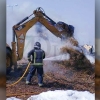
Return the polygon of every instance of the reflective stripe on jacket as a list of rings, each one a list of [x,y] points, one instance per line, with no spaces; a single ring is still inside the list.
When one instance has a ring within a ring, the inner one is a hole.
[[[43,60],[45,57],[45,52],[43,50],[39,49],[34,49],[36,50],[31,50],[33,51],[28,54],[28,57],[29,59],[32,54],[32,61],[31,65],[43,65]]]

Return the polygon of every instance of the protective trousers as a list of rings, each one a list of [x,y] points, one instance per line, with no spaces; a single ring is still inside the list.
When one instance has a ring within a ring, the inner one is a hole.
[[[38,83],[42,84],[43,82],[43,64],[42,66],[38,65],[40,66],[31,65],[29,71],[28,76],[27,74],[26,81],[32,82],[31,81],[31,80],[37,69],[38,82]]]

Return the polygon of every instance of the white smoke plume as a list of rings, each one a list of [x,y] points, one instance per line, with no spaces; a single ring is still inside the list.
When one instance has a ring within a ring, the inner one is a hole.
[[[58,38],[55,36],[44,27],[40,25],[38,26],[37,24],[33,26],[27,33],[25,42],[24,53],[23,57],[27,57],[27,54],[32,48],[33,50],[34,44],[37,40],[38,41],[41,43],[42,47],[42,48],[46,53],[46,57],[57,56],[58,56],[60,52],[60,48],[65,45],[65,44],[61,42],[60,38]],[[19,7],[13,8],[13,12],[10,8],[7,7],[7,42],[11,47],[12,35],[12,29],[13,25],[14,25],[24,18],[34,12],[32,11],[35,10],[38,6],[38,4],[27,1],[21,2],[21,5],[17,6]],[[75,38],[80,42],[78,43],[82,43],[82,40],[86,41],[85,39],[91,40],[92,39],[87,38],[91,35],[89,34],[88,33],[86,37],[86,33],[85,33],[89,25],[84,28],[86,29],[82,29],[85,27],[83,27],[84,25],[78,23],[80,23],[76,18],[77,24],[75,21],[74,16],[72,17],[69,16],[70,14],[67,13],[67,17],[68,15],[69,17],[70,18],[66,17],[67,18],[63,17],[66,16],[59,13],[61,12],[57,13],[55,12],[57,11],[51,12],[55,9],[51,10],[48,8],[49,9],[45,9],[45,7],[43,7],[45,11],[45,12],[49,17],[55,21],[55,22],[62,21],[68,24],[71,24],[75,26],[75,30],[76,30],[74,34]],[[91,33],[93,39],[93,33]],[[37,31],[39,31],[38,29],[40,28],[40,32]],[[69,44],[70,46],[70,43],[67,43],[67,45]],[[73,48],[77,49],[76,47]],[[80,20],[79,18],[78,20]]]

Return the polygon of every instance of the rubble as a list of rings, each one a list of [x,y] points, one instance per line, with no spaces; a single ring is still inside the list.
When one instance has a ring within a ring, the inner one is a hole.
[[[68,60],[60,61],[58,62],[66,66],[72,67],[76,69],[80,69],[87,70],[90,72],[94,72],[94,65],[90,63],[90,61],[85,57],[84,53],[83,53],[79,51],[74,49],[75,48],[68,47],[65,47],[61,48],[61,53],[69,53],[70,55],[70,59]]]

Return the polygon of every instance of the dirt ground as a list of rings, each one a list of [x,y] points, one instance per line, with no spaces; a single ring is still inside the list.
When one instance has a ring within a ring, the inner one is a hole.
[[[43,92],[51,90],[71,90],[69,89],[73,90],[86,91],[91,91],[89,92],[94,93],[95,91],[95,76],[94,72],[92,73],[88,73],[87,71],[79,70],[74,69],[76,68],[68,67],[63,66],[65,65],[60,64],[50,61],[45,61],[44,64],[44,87],[39,87],[37,83],[38,79],[37,81],[37,75],[36,73],[32,79],[32,85],[25,85],[26,74],[25,76],[19,83],[14,86],[8,87],[6,89],[6,97],[15,97],[19,98],[23,100],[25,100],[32,95],[35,95],[40,93]],[[22,76],[23,72],[24,72],[27,65],[28,64],[23,64],[25,65],[20,65],[18,66],[18,70],[15,72],[17,73],[11,72],[11,75],[7,77],[7,84],[10,84],[16,81],[17,79],[18,81],[18,78]]]

